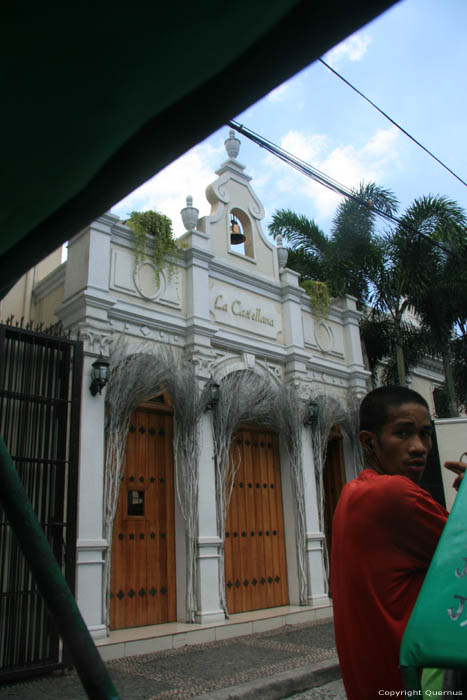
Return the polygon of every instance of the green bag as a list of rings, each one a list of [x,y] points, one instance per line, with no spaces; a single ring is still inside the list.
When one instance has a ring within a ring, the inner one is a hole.
[[[467,490],[467,476],[462,481],[451,513],[442,534],[403,636],[400,653],[400,665],[405,687],[409,690],[420,690],[420,669],[430,667],[457,669],[467,669]]]

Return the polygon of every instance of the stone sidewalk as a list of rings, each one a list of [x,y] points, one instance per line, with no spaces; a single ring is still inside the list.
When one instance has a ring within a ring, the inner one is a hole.
[[[183,700],[187,697],[196,700],[279,700],[340,677],[334,641],[332,620],[296,625],[290,625],[266,632],[220,641],[194,645],[109,661],[107,665],[122,700]],[[75,672],[64,672],[28,681],[0,686],[0,700],[21,700],[26,697],[30,700],[85,700],[86,696]]]

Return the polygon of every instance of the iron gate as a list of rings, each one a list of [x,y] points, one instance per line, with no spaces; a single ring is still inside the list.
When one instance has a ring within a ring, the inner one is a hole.
[[[76,535],[80,394],[82,367],[82,343],[0,324],[0,429],[30,501],[70,587],[74,593]],[[0,507],[0,681],[62,667],[65,662],[60,641],[32,577],[26,560],[22,554],[2,509]]]

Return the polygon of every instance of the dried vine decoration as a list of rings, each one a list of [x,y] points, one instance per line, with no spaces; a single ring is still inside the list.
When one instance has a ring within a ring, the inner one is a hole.
[[[276,400],[273,406],[273,414],[272,418],[274,425],[278,430],[289,457],[290,472],[295,504],[296,544],[297,551],[299,598],[300,605],[307,605],[306,550],[306,529],[302,451],[302,433],[306,407],[299,397],[295,386],[290,383],[279,387],[277,391]]]
[[[197,560],[196,555],[199,527],[198,514],[199,492],[199,423],[204,409],[204,397],[199,390],[193,363],[173,364],[169,369],[165,383],[174,407],[174,452],[176,492],[185,522],[186,544],[186,616],[187,622],[194,622],[197,609],[198,590]]]
[[[111,375],[107,390],[107,401],[106,432],[107,438],[104,489],[104,536],[109,543],[112,538],[113,525],[117,508],[120,486],[123,475],[125,451],[131,415],[140,404],[156,395],[163,389],[167,389],[174,407],[174,452],[175,480],[177,495],[186,525],[187,549],[187,620],[194,621],[197,597],[195,544],[197,535],[198,453],[198,422],[201,414],[200,397],[193,369],[175,358],[172,347],[147,345],[129,347],[122,343],[115,348],[110,357]],[[109,548],[104,569],[104,599],[105,623],[109,623],[110,593],[111,548]]]
[[[313,397],[317,403],[319,408],[317,424],[312,432],[312,438],[313,454],[317,496],[318,514],[320,531],[324,533],[324,510],[325,496],[323,480],[323,472],[327,454],[328,440],[331,429],[335,423],[340,424],[346,420],[346,410],[336,398],[325,394],[321,394]],[[326,572],[326,581],[329,575],[329,557],[325,540],[324,538],[322,548],[324,568]]]
[[[352,392],[349,392],[347,399],[347,410],[340,424],[350,441],[352,449],[353,463],[353,471],[355,478],[362,471],[364,463],[364,456],[359,437],[360,427],[360,410],[361,398]]]
[[[219,586],[222,608],[228,618],[225,591],[224,554],[225,527],[227,514],[230,503],[235,475],[240,463],[240,458],[231,453],[233,438],[242,423],[252,423],[266,425],[271,425],[271,410],[276,398],[276,390],[270,378],[259,375],[252,371],[241,371],[230,374],[221,381],[219,401],[213,412],[213,427],[216,469],[217,529],[222,545],[219,567]]]

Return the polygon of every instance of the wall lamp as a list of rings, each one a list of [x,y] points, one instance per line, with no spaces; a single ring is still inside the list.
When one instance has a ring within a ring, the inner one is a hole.
[[[317,401],[312,400],[307,404],[304,420],[304,425],[309,426],[313,426],[317,423],[319,415],[319,405]]]
[[[110,377],[110,364],[108,361],[104,360],[101,353],[98,359],[93,362],[91,372],[92,382],[90,386],[90,391],[93,397],[98,393],[101,394],[102,390],[106,385]]]
[[[213,410],[217,405],[219,401],[220,395],[220,385],[211,378],[207,386],[208,395],[208,399],[206,405],[206,410]]]

